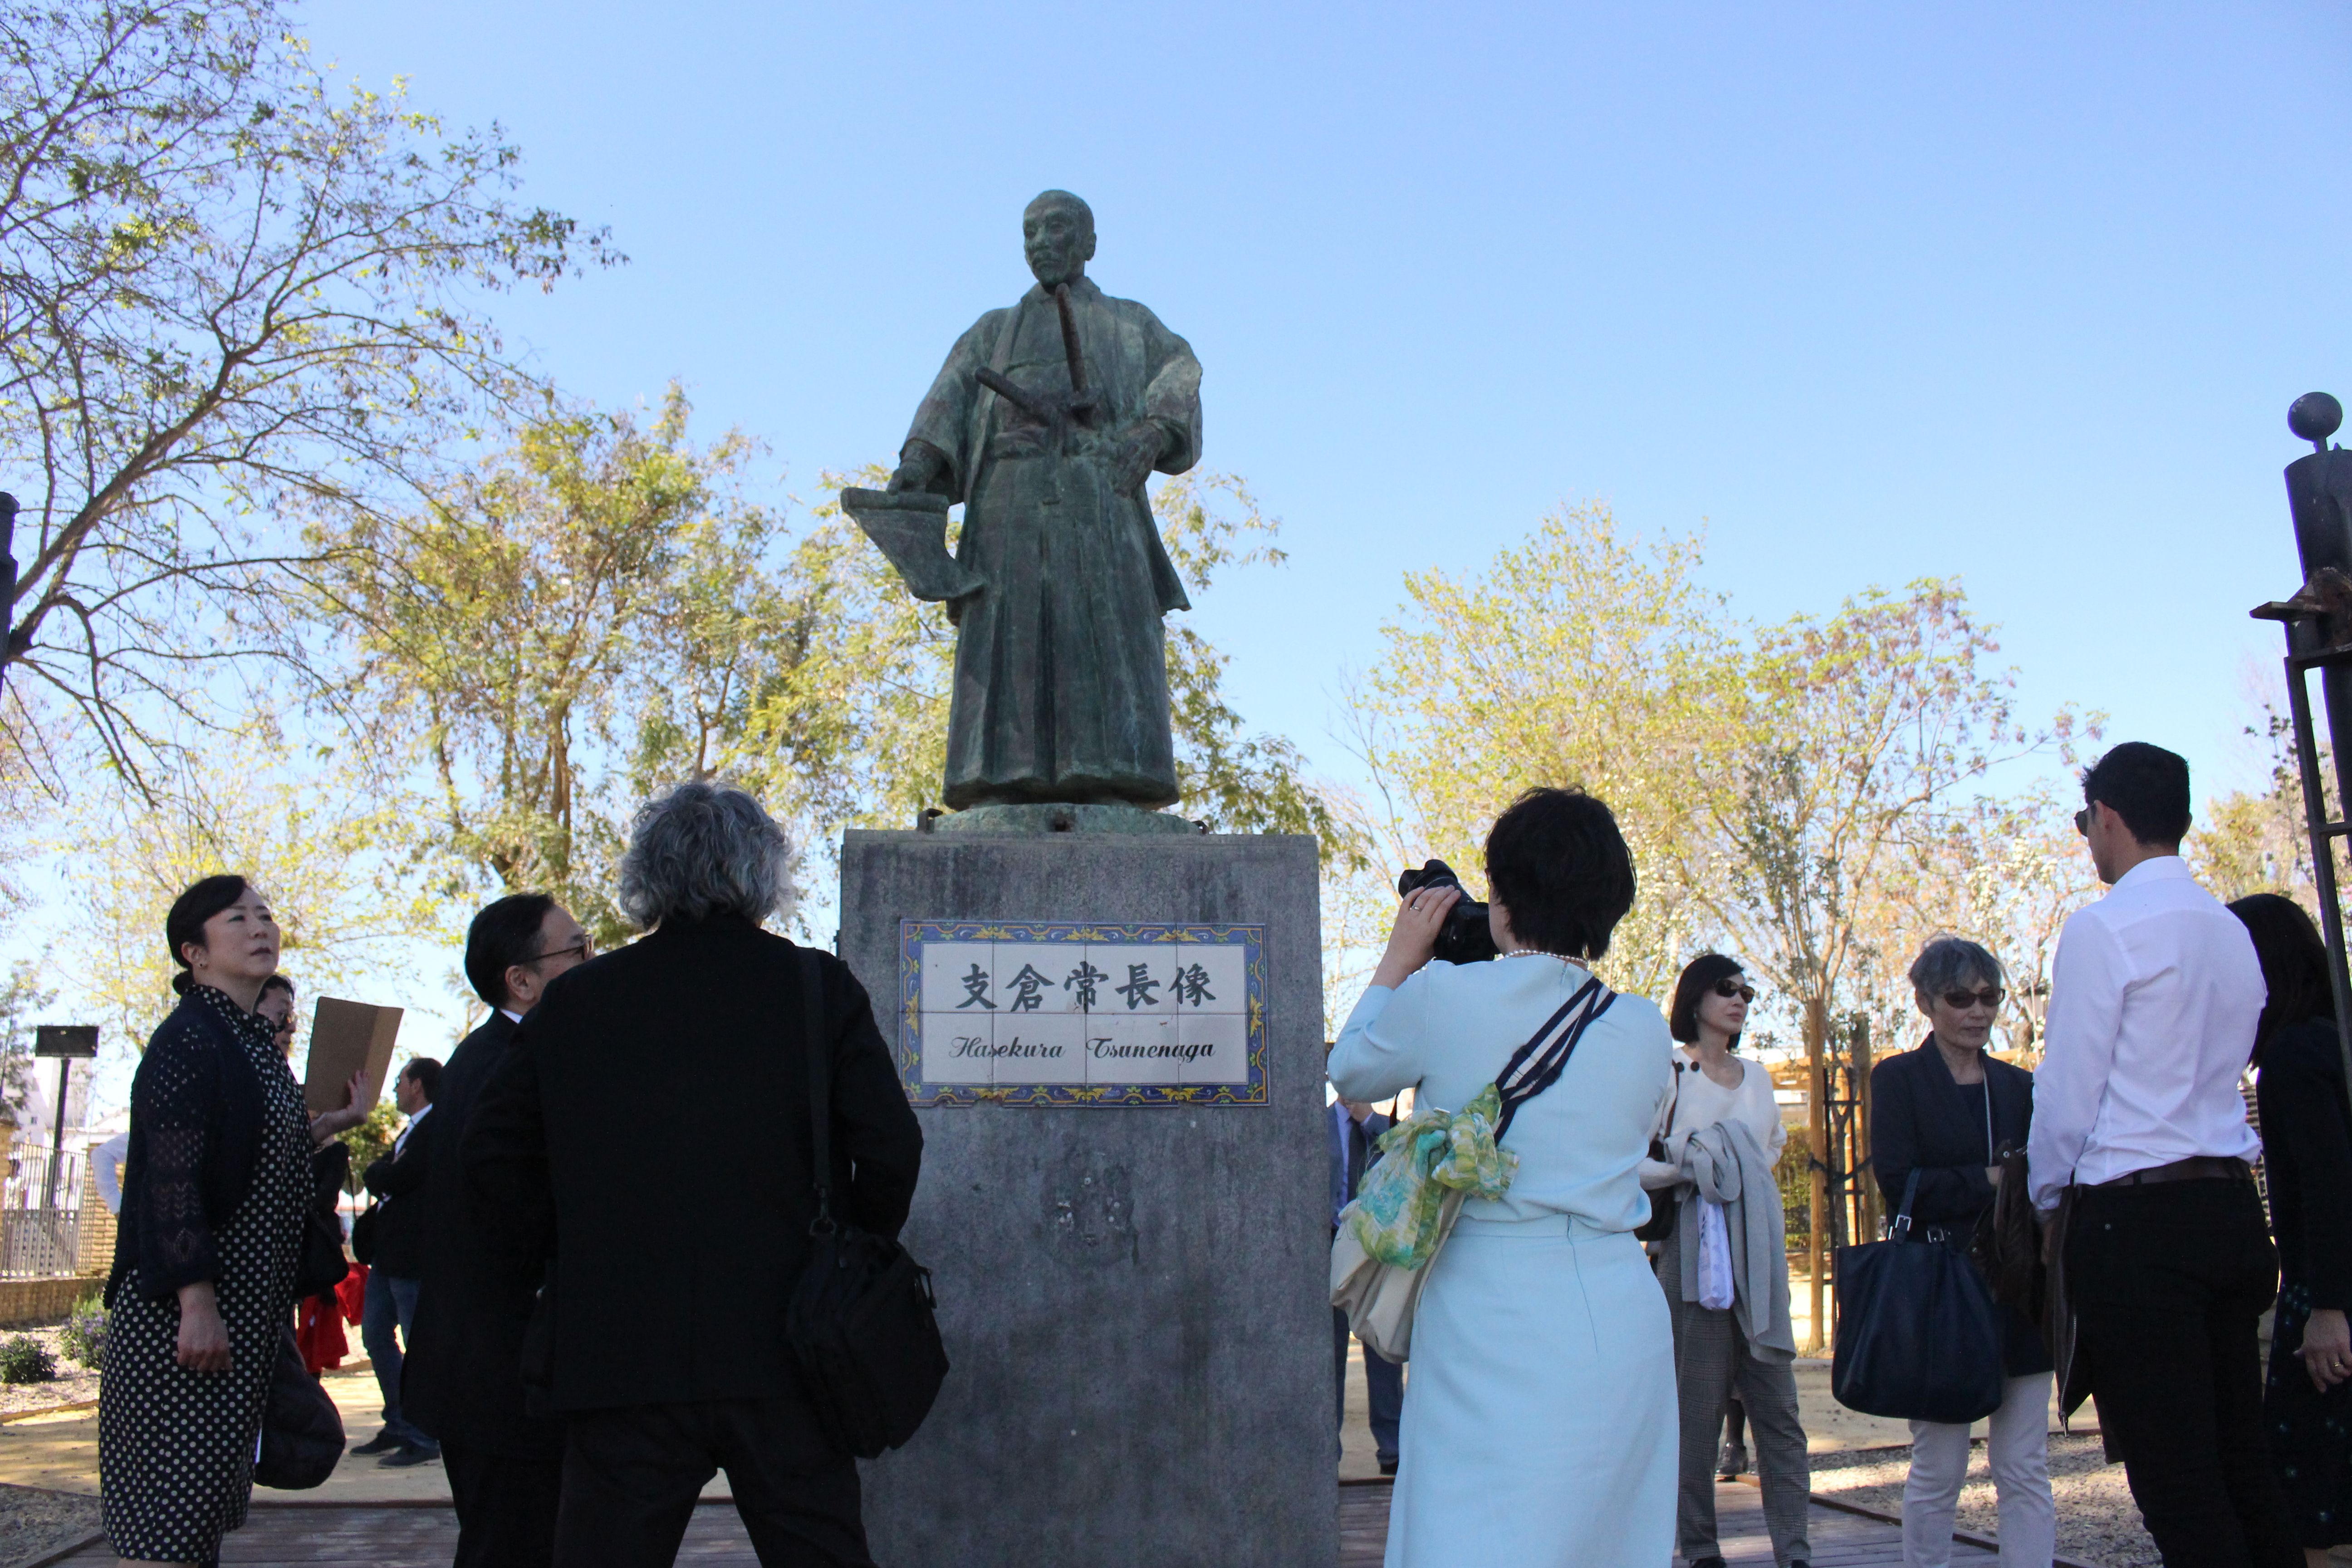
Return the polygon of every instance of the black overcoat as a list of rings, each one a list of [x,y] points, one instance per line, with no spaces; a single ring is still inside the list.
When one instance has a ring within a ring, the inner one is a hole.
[[[2341,1046],[2334,1020],[2323,1016],[2281,1029],[2262,1049],[2256,1091],[2273,1230],[2281,1261],[2282,1289],[2306,1287],[2312,1309],[2352,1309],[2352,1114],[2348,1114]]]
[[[427,1249],[425,1190],[430,1183],[430,1131],[439,1110],[427,1112],[421,1122],[415,1122],[396,1152],[372,1162],[363,1173],[364,1185],[378,1202],[373,1266],[391,1278],[421,1279]]]
[[[538,1291],[539,1276],[491,1246],[467,1197],[457,1152],[467,1121],[476,1114],[488,1079],[513,1048],[518,1026],[502,1013],[495,1011],[453,1051],[438,1080],[435,1110],[419,1131],[427,1147],[407,1152],[427,1161],[425,1185],[401,1202],[423,1202],[419,1228],[432,1238],[424,1254],[413,1346],[403,1363],[403,1415],[434,1436],[511,1458],[556,1458],[562,1453],[562,1424],[536,1417],[527,1409],[520,1376],[522,1343]]]
[[[1994,1204],[1995,1189],[1986,1172],[1995,1152],[2026,1143],[2032,1112],[2032,1074],[1987,1055],[1984,1061],[1990,1121],[1990,1148],[1985,1116],[1967,1103],[1931,1034],[1918,1047],[1882,1059],[1871,1071],[1870,1152],[1888,1218],[1895,1217],[1912,1172],[1920,1177],[1911,1211],[1915,1237],[1932,1227],[1947,1235],[1948,1244],[1966,1248]],[[2052,1371],[2051,1358],[2032,1321],[2015,1307],[2005,1308],[2004,1363],[2008,1376]]]
[[[224,1016],[195,996],[186,996],[152,1036],[134,1077],[114,1259],[104,1296],[110,1305],[135,1266],[141,1294],[160,1301],[191,1283],[220,1279],[222,1264],[214,1240],[249,1193],[261,1144],[264,1108],[262,1084]]]
[[[815,1208],[803,998],[794,945],[738,917],[669,921],[641,940],[560,975],[530,1015],[463,1137],[463,1161],[477,1217],[496,1226],[518,1272],[553,1257],[528,1373],[553,1412],[660,1403],[789,1396],[794,1388],[782,1329],[784,1302],[805,1261]],[[895,1237],[908,1214],[919,1166],[922,1137],[864,989],[838,958],[821,952],[836,1215],[871,1232]]]

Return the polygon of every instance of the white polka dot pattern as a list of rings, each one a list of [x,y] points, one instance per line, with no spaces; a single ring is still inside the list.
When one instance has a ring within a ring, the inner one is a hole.
[[[215,1289],[233,1357],[228,1373],[198,1373],[177,1364],[178,1301],[147,1300],[135,1267],[123,1278],[110,1321],[100,1398],[100,1439],[104,1527],[118,1555],[141,1561],[215,1563],[221,1534],[244,1523],[263,1405],[279,1335],[289,1322],[311,1153],[306,1109],[289,1066],[273,1047],[270,1027],[214,989],[193,987],[179,1010],[206,1009],[208,1016],[172,1020],[220,1049],[242,1049],[262,1088],[262,1130],[251,1186],[242,1204],[212,1237],[221,1268]],[[154,1087],[166,1098],[201,1095],[193,1079],[204,1068],[200,1050],[157,1053],[142,1065],[173,1075]]]

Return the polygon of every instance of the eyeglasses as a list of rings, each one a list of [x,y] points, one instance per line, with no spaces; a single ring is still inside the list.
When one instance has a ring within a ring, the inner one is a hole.
[[[562,949],[556,950],[538,955],[529,962],[535,963],[576,954],[583,961],[593,956],[593,941],[584,937],[581,942]]]
[[[2074,822],[2079,835],[2087,837],[2088,826],[2092,814],[2091,807],[2087,805],[2074,814]]]
[[[1981,1005],[1988,1008],[1997,1008],[2003,999],[2004,990],[1996,986],[1989,986],[1975,992],[1961,990],[1948,991],[1942,994],[1941,1000],[1953,1010],[1963,1010],[1972,1005]]]
[[[1728,999],[1736,997],[1745,1003],[1752,1004],[1758,994],[1754,987],[1728,979],[1716,983],[1712,993],[1718,997]]]

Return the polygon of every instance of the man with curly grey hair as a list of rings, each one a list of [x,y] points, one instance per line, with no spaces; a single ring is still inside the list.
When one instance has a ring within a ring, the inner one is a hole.
[[[564,975],[526,1021],[465,1142],[466,1176],[481,1213],[500,1216],[514,1266],[547,1276],[525,1373],[543,1408],[569,1420],[555,1562],[627,1568],[672,1563],[703,1485],[722,1468],[761,1563],[868,1564],[856,1461],[830,1446],[787,1363],[782,1306],[805,1261],[815,1201],[800,949],[761,925],[790,907],[792,844],[782,827],[743,790],[689,782],[646,804],[620,868],[620,905],[647,934]],[[894,1237],[907,1218],[920,1166],[921,1137],[864,989],[838,958],[818,953],[836,1204],[851,1225]]]

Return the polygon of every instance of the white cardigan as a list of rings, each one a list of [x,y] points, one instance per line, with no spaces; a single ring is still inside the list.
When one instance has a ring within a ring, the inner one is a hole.
[[[1675,1051],[1679,1103],[1670,1098],[1671,1112],[1663,1109],[1652,1136],[1665,1140],[1669,1160],[1664,1163],[1644,1158],[1638,1171],[1643,1186],[1649,1189],[1669,1188],[1682,1180],[1678,1167],[1682,1145],[1691,1132],[1735,1117],[1746,1123],[1769,1157],[1777,1162],[1788,1139],[1769,1073],[1755,1060],[1734,1057],[1743,1068],[1743,1079],[1738,1089],[1723,1089],[1706,1075],[1688,1048],[1678,1047]]]

